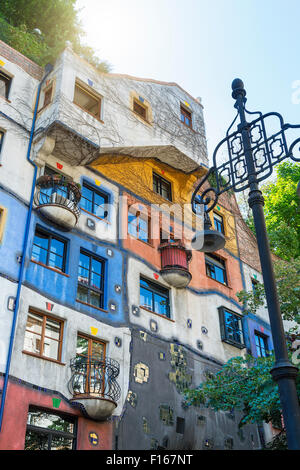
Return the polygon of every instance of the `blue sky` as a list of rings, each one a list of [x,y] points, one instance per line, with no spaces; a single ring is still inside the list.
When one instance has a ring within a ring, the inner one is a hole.
[[[233,100],[231,96],[231,82],[235,77],[243,78],[247,92],[249,110],[276,111],[282,113],[286,121],[292,123],[300,123],[300,75],[300,0],[150,0],[77,0],[77,7],[84,7],[79,16],[87,35],[87,43],[96,49],[100,57],[108,61],[112,65],[114,73],[121,73],[167,81],[175,81],[194,96],[202,98],[210,158],[215,147],[222,138],[234,116]]]

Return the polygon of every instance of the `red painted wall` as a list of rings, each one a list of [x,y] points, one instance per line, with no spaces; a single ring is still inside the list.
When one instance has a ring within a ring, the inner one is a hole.
[[[64,412],[78,417],[77,436],[77,450],[112,450],[112,421],[98,422],[86,419],[81,415],[80,411],[72,407],[63,399],[59,395],[51,394],[33,389],[28,386],[9,381],[7,392],[3,419],[2,428],[0,435],[0,450],[23,450],[24,446],[26,430],[27,417],[29,405],[35,405],[49,410],[49,412]],[[90,443],[88,437],[91,430],[98,434],[99,440],[98,444],[95,446]],[[53,407],[52,397],[61,399],[59,408]]]

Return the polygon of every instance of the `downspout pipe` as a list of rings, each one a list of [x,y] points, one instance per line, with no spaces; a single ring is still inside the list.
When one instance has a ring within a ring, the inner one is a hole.
[[[27,246],[28,242],[30,225],[33,205],[33,200],[38,167],[30,158],[31,151],[38,109],[41,88],[44,82],[53,69],[52,64],[47,64],[45,67],[45,74],[39,85],[37,93],[32,124],[30,134],[26,158],[29,163],[34,167],[34,171],[29,208],[27,214],[23,243],[21,262],[19,273],[18,284],[15,303],[14,311],[9,344],[4,381],[1,398],[0,419],[0,433],[2,429],[3,416],[8,384],[9,374],[11,362],[13,347],[16,326],[22,285],[25,265]]]

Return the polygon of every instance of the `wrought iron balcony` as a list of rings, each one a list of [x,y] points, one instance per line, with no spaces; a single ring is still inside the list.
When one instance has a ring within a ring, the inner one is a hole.
[[[74,397],[70,400],[75,404],[79,404],[85,415],[92,419],[100,421],[108,418],[117,406],[117,402],[120,397],[121,391],[120,387],[116,380],[119,374],[120,368],[118,362],[109,358],[78,356],[70,361],[70,366],[72,373],[68,386],[70,392]]]
[[[191,280],[192,276],[189,270],[188,264],[192,256],[191,251],[186,249],[181,242],[167,242],[160,245],[159,249],[161,253],[161,269],[160,273],[163,279],[167,282],[172,286],[179,288],[187,287]]]
[[[58,175],[43,175],[37,179],[36,186],[37,187],[34,198],[35,207],[41,212],[41,214],[51,221],[67,229],[73,228],[77,222],[80,214],[80,210],[78,204],[81,198],[81,192],[78,185],[64,176]]]

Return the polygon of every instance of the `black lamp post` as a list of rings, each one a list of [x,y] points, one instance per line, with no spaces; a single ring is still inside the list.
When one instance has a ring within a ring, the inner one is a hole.
[[[249,189],[248,203],[252,210],[253,214],[259,252],[275,353],[275,364],[271,371],[272,377],[278,384],[283,416],[287,434],[288,449],[300,450],[300,411],[296,388],[296,378],[299,370],[289,361],[287,348],[275,281],[270,249],[263,211],[264,199],[257,183],[266,179],[272,172],[275,165],[287,158],[300,162],[300,138],[293,141],[291,145],[287,144],[285,131],[290,128],[300,128],[300,125],[285,124],[282,117],[279,113],[268,113],[264,115],[259,112],[250,112],[245,109],[246,93],[242,80],[236,78],[232,83],[232,96],[236,101],[234,106],[237,110],[237,115],[227,131],[226,136],[217,146],[213,155],[213,165],[198,185],[192,197],[192,209],[196,213],[196,204],[203,204],[206,211],[205,217],[208,218],[207,213],[213,209],[217,203],[219,195],[230,189],[237,192]],[[223,248],[225,241],[222,246],[215,236],[216,232],[204,227],[204,232],[198,234],[204,238],[203,246],[199,251],[211,251]],[[220,149],[230,158],[224,162],[217,163]],[[266,131],[270,124],[275,132],[269,138]],[[250,122],[246,121],[246,116],[259,115]],[[239,122],[235,131],[230,131],[239,116]],[[213,176],[214,186],[208,186],[211,177]],[[206,190],[199,192],[205,183]]]

